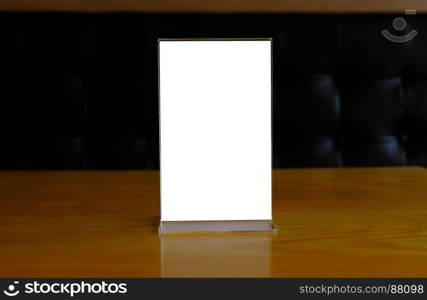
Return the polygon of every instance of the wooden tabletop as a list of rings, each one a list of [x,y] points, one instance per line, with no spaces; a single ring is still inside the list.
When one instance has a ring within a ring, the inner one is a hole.
[[[313,277],[427,277],[427,168],[406,168],[305,169],[273,171],[273,199],[274,219],[278,229],[277,234],[266,233],[186,234],[159,237],[157,233],[159,218],[159,173],[155,171],[120,171],[0,172],[0,277],[121,277],[220,276]]]
[[[8,10],[17,11],[21,10],[44,11],[65,11],[98,12],[136,11],[145,12],[202,12],[225,13],[232,12],[236,13],[271,12],[292,12],[331,13],[366,12],[370,13],[377,12],[389,12],[402,13],[407,9],[415,9],[419,12],[427,12],[427,4],[425,0],[311,0],[298,1],[294,0],[184,0],[76,0],[2,0],[0,3],[0,10]]]

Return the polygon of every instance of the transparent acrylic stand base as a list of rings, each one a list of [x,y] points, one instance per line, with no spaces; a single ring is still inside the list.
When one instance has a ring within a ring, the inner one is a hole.
[[[160,221],[159,234],[187,232],[276,232],[276,228],[272,220],[245,220],[241,221]]]

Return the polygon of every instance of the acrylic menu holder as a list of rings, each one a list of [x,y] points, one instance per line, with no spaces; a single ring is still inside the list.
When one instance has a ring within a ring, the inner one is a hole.
[[[272,219],[271,183],[272,153],[271,145],[272,127],[271,115],[272,83],[272,39],[159,39],[159,94],[160,140],[161,204],[161,216],[160,233],[204,231],[274,231]]]

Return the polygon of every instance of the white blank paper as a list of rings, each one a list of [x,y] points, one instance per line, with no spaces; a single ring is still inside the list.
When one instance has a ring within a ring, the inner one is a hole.
[[[161,221],[208,221],[231,220],[271,220],[271,40],[218,40],[194,41],[167,40],[159,42],[160,118],[161,207]]]

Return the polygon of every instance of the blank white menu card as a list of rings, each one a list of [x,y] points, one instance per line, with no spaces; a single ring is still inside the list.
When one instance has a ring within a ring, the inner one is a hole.
[[[271,196],[271,108],[271,40],[159,40],[160,143],[161,189],[161,221],[272,220]]]

